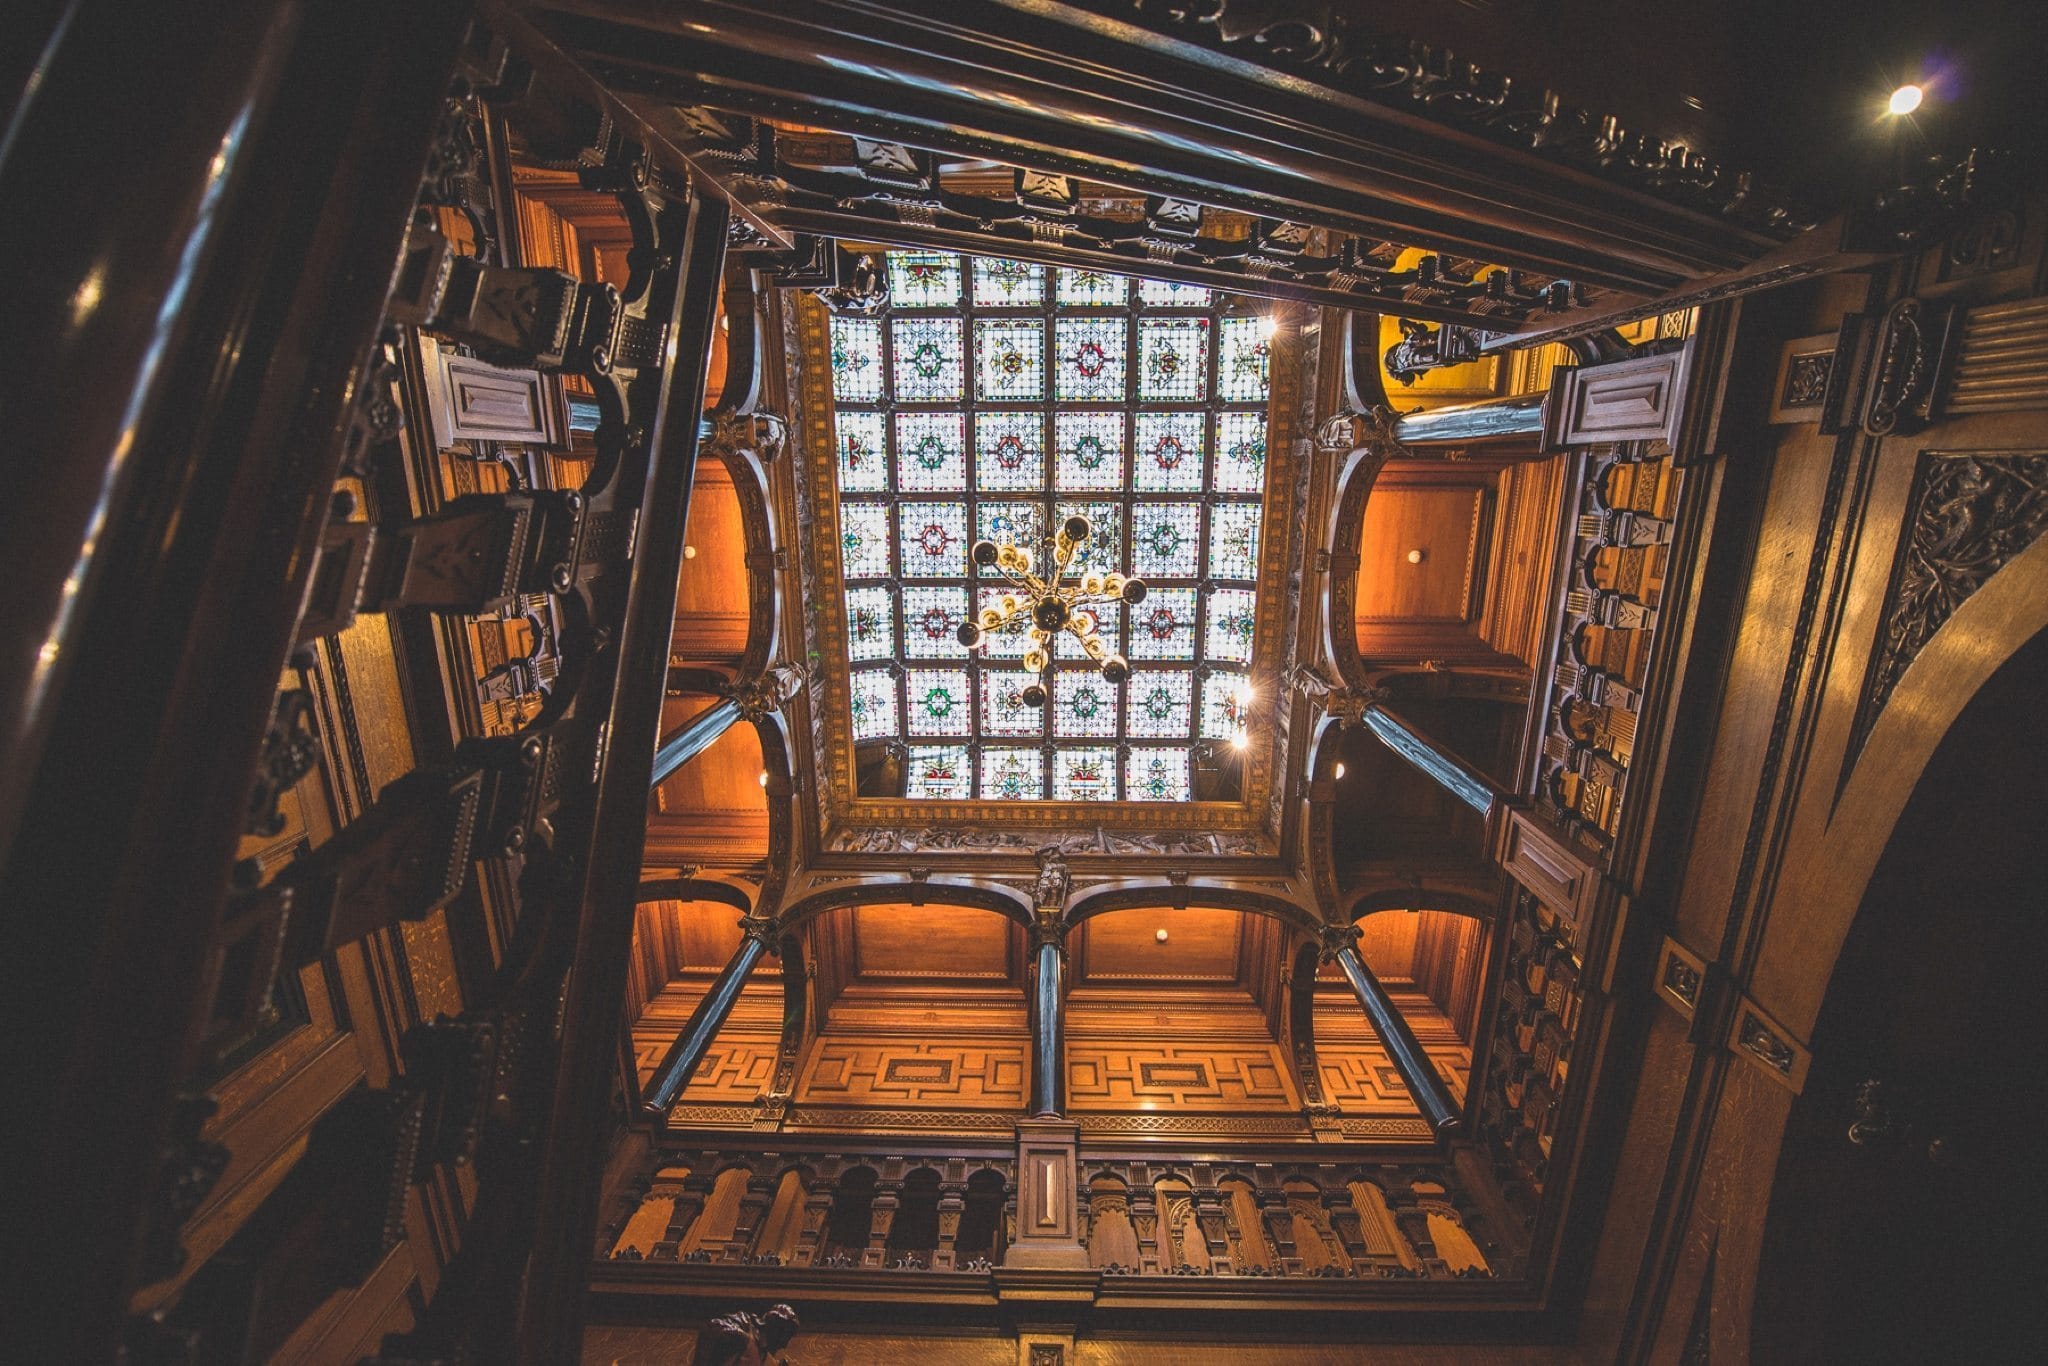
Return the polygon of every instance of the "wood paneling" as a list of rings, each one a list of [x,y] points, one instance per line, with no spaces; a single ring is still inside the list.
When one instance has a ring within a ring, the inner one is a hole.
[[[932,1106],[973,1109],[1021,1109],[1025,1102],[1027,1043],[984,1040],[962,1045],[913,1036],[891,1040],[826,1038],[818,1042],[805,1067],[796,1093],[799,1104],[846,1106]]]
[[[1168,982],[1239,980],[1244,913],[1204,908],[1121,910],[1086,921],[1081,932],[1076,983],[1153,981]],[[1157,930],[1168,930],[1168,942],[1157,942]]]
[[[743,653],[748,639],[749,599],[745,540],[740,507],[729,472],[718,460],[700,460],[691,499],[686,545],[694,554],[685,560],[679,580],[671,653],[687,664],[718,663]]]
[[[859,907],[854,912],[855,974],[864,978],[940,977],[1008,981],[1016,974],[1009,921],[985,911],[960,907],[884,904]]]
[[[1200,1042],[1124,1045],[1070,1040],[1067,1052],[1069,1104],[1075,1111],[1298,1109],[1301,1104],[1279,1044],[1245,1045]]]
[[[759,734],[752,725],[742,722],[732,726],[710,747],[656,788],[647,841],[646,862],[651,866],[703,863],[730,866],[764,857],[767,847],[766,797],[759,779],[763,766]],[[708,697],[668,698],[664,704],[662,733],[671,733],[714,702]]]
[[[1400,622],[1443,624],[1468,622],[1475,614],[1488,490],[1482,487],[1455,486],[1422,488],[1396,486],[1376,488],[1368,499],[1362,535],[1356,611],[1360,625]],[[1410,563],[1409,556],[1416,550],[1423,552],[1420,563]]]
[[[1326,1100],[1347,1114],[1378,1116],[1417,1112],[1399,1073],[1348,989],[1334,984],[1320,985],[1314,1014],[1319,1073]],[[1450,1018],[1426,996],[1411,989],[1393,989],[1390,995],[1456,1098],[1462,1100],[1470,1067],[1470,1054]],[[1371,917],[1366,921],[1398,919],[1415,922],[1421,918],[1402,914]]]

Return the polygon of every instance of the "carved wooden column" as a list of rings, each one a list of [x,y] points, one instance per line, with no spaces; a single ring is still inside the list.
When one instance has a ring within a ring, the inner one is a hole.
[[[658,786],[688,762],[709,748],[741,717],[739,702],[727,697],[718,701],[683,725],[680,729],[663,738],[657,751],[650,786]]]
[[[769,947],[774,932],[772,920],[749,916],[740,921],[744,935],[741,946],[712,984],[658,1064],[643,1100],[643,1111],[656,1116],[665,1114],[688,1084],[708,1048],[734,1007],[749,974]]]
[[[1214,1270],[1220,1274],[1234,1270],[1234,1265],[1228,1233],[1228,1218],[1218,1191],[1213,1187],[1195,1189],[1193,1197],[1195,1221],[1201,1232]]]
[[[679,1245],[704,1209],[715,1184],[715,1177],[694,1170],[682,1183],[663,1239],[655,1244],[650,1253],[650,1260],[678,1260]]]
[[[1322,1197],[1327,1223],[1341,1246],[1346,1260],[1355,1268],[1364,1268],[1369,1261],[1360,1217],[1350,1198],[1349,1189],[1340,1188],[1324,1192]]]
[[[1295,1243],[1292,1211],[1284,1192],[1277,1190],[1260,1190],[1257,1196],[1260,1217],[1275,1258],[1276,1270],[1293,1272],[1300,1269],[1299,1253]]]
[[[956,1261],[956,1241],[965,1203],[966,1184],[962,1182],[944,1182],[941,1186],[941,1195],[938,1204],[938,1243],[932,1255],[931,1267],[935,1270],[952,1270]]]
[[[1500,785],[1383,703],[1373,702],[1365,707],[1361,721],[1395,753],[1481,815],[1490,819],[1506,794]]]
[[[1406,1020],[1361,957],[1355,945],[1361,930],[1355,925],[1324,926],[1324,958],[1338,963],[1424,1118],[1441,1137],[1456,1129],[1460,1123],[1458,1108]]]
[[[1160,1220],[1155,1193],[1151,1187],[1143,1184],[1133,1184],[1129,1193],[1130,1218],[1140,1255],[1139,1271],[1144,1274],[1159,1274],[1172,1258],[1162,1251],[1162,1241],[1158,1233]]]
[[[836,1181],[820,1178],[813,1183],[805,1196],[802,1221],[797,1244],[790,1258],[790,1266],[807,1267],[816,1263],[835,1197]]]
[[[732,1233],[720,1259],[729,1262],[744,1262],[750,1257],[764,1217],[772,1202],[775,1192],[775,1182],[757,1174],[749,1178],[745,1194],[741,1198]]]
[[[899,1207],[902,1184],[900,1180],[877,1181],[870,1211],[870,1229],[868,1243],[860,1262],[863,1267],[887,1266],[887,1241],[895,1215]]]
[[[1033,929],[1035,968],[1033,1008],[1033,1060],[1031,1114],[1041,1117],[1055,1117],[1063,1114],[1065,1093],[1063,997],[1066,923],[1063,918],[1063,906],[1070,884],[1069,872],[1059,851],[1049,848],[1039,853],[1040,874],[1034,892],[1036,917]]]

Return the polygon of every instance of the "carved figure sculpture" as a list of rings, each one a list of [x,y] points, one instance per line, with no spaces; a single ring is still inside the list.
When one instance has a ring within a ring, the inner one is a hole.
[[[799,1330],[800,1324],[795,1312],[788,1304],[777,1304],[761,1315],[741,1311],[710,1321],[700,1330],[691,1366],[761,1366],[783,1360],[781,1353]]]

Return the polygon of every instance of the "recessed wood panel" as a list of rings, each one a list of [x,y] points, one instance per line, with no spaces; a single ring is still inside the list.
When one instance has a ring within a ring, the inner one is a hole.
[[[1470,485],[1434,488],[1378,487],[1369,496],[1361,539],[1356,615],[1360,625],[1394,622],[1461,623],[1472,620],[1487,491]],[[1420,563],[1410,563],[1409,555],[1420,550]]]
[[[1158,908],[1114,912],[1086,922],[1083,931],[1079,978],[1085,981],[1232,981],[1237,979],[1244,913],[1208,908]],[[1156,931],[1166,928],[1169,940],[1159,943]]]
[[[1193,1109],[1197,1110],[1298,1109],[1300,1103],[1279,1046],[1201,1043],[1126,1045],[1070,1041],[1067,1053],[1069,1103],[1076,1111]]]
[[[726,468],[715,460],[700,461],[692,494],[685,540],[688,551],[679,579],[672,652],[692,661],[713,661],[741,653],[747,644],[749,601],[745,538],[738,498]]]
[[[892,1039],[844,1039],[829,1037],[820,1040],[806,1066],[797,1091],[798,1104],[829,1105],[933,1106],[974,1109],[1020,1109],[1025,1104],[1026,1042],[979,1040],[957,1044],[915,1037]]]
[[[958,907],[881,904],[856,908],[854,933],[856,973],[863,977],[939,977],[1004,980],[1010,976],[1010,922],[986,911]]]

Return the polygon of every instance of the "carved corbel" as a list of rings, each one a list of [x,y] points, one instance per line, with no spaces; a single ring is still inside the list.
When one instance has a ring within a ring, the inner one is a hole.
[[[1071,874],[1061,849],[1055,845],[1047,845],[1035,851],[1040,874],[1033,886],[1033,904],[1042,916],[1049,911],[1056,917],[1065,904],[1071,885]]]
[[[750,722],[759,723],[772,713],[779,712],[796,694],[802,683],[802,674],[793,666],[785,665],[772,668],[755,678],[734,682],[727,695],[739,705],[742,718]]]
[[[710,416],[710,431],[701,444],[704,453],[723,460],[742,454],[749,454],[766,463],[776,458],[784,448],[788,432],[787,419],[771,411],[737,412],[720,410]]]

